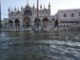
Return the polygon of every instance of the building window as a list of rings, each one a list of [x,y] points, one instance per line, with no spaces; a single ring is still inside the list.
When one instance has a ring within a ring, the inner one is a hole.
[[[74,17],[74,14],[72,12],[71,17]]]
[[[55,20],[53,17],[52,20]]]
[[[66,17],[66,14],[62,15],[65,17]]]

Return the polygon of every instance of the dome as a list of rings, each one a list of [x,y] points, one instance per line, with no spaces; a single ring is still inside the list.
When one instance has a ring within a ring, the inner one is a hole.
[[[16,14],[20,14],[20,13],[19,9],[16,13]]]
[[[25,10],[31,10],[31,8],[28,4],[25,8]]]
[[[27,5],[25,6],[25,10],[28,10],[26,9],[30,10],[31,8],[28,3],[28,2],[27,0]]]

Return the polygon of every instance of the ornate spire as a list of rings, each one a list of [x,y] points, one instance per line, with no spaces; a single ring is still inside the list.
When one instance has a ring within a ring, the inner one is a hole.
[[[51,8],[50,1],[48,6],[49,10]]]
[[[33,8],[36,8],[34,6],[34,2],[33,4]]]
[[[18,6],[18,10],[19,12],[19,8]]]
[[[45,6],[44,4],[44,9],[46,9]]]
[[[42,9],[42,5],[40,5],[40,9]]]
[[[21,6],[21,10],[23,10],[23,6]]]
[[[11,11],[9,7],[8,10],[9,11]]]
[[[27,1],[27,6],[29,6],[28,1],[28,0]]]
[[[16,9],[17,11],[16,6],[14,10],[16,11]]]

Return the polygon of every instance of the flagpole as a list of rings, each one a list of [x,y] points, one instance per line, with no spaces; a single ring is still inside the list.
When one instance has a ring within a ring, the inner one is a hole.
[[[1,22],[1,0],[0,3],[0,31],[2,29]]]
[[[39,0],[37,0],[37,28],[39,31]]]
[[[39,12],[38,14],[39,10],[39,6],[38,8],[39,2],[38,0],[37,1],[37,19],[39,16]]]

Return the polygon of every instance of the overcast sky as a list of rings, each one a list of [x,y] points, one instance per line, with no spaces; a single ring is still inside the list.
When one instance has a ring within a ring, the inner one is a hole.
[[[39,0],[39,4],[41,5],[41,3],[44,9],[44,4],[47,9],[49,2],[51,3],[51,13],[53,16],[56,12],[57,13],[58,10],[63,9],[76,9],[80,8],[80,0]],[[1,0],[1,18],[4,19],[2,18],[7,18],[8,16],[8,9],[10,6],[11,10],[14,10],[15,7],[20,9],[21,5],[22,6],[24,7],[27,3],[27,1],[28,1],[29,5],[32,6],[34,5],[32,4],[34,4],[36,8],[36,2],[37,0],[5,0]]]

